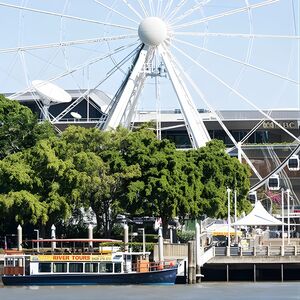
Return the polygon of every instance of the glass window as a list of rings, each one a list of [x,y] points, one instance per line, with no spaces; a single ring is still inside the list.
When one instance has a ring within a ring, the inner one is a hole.
[[[85,272],[88,273],[97,273],[98,271],[98,263],[86,263],[85,266]]]
[[[102,273],[112,273],[113,271],[113,265],[110,261],[109,263],[100,263],[99,266],[99,272]]]
[[[82,273],[83,271],[83,263],[69,263],[69,272],[74,273]]]
[[[114,272],[117,273],[121,273],[121,263],[115,263],[114,266]]]
[[[41,273],[45,273],[43,272],[47,273],[51,272],[51,263],[39,263],[39,272]]]
[[[53,272],[56,273],[66,273],[67,271],[67,263],[54,263],[53,266]]]

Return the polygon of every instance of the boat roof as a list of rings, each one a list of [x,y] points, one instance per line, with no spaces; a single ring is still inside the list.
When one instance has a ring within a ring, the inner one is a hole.
[[[72,239],[39,239],[31,240],[31,241],[36,243],[39,242],[98,242],[102,243],[107,242],[122,242],[122,240],[110,239],[92,239],[72,238],[74,239],[70,238]]]

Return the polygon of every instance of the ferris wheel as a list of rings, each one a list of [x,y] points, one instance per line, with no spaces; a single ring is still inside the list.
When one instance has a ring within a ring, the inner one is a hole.
[[[29,92],[35,100],[37,94],[49,99],[35,101],[45,118],[56,124],[61,120],[94,90],[100,89],[110,96],[111,101],[103,110],[98,126],[105,130],[114,129],[120,125],[130,128],[138,108],[155,109],[157,127],[161,132],[160,109],[180,106],[180,111],[193,148],[200,148],[211,139],[204,122],[207,115],[199,113],[198,108],[204,108],[226,134],[233,146],[229,151],[238,150],[239,157],[248,163],[257,179],[251,190],[255,190],[268,183],[270,189],[279,189],[280,174],[287,165],[297,171],[299,166],[300,137],[273,118],[273,109],[283,108],[299,109],[299,0],[293,0],[85,0],[8,0],[0,2],[0,16],[3,24],[0,41],[0,79],[1,93],[14,92],[9,98],[16,99]],[[266,121],[271,122],[289,137],[293,145],[290,152],[263,176],[255,167],[244,150],[244,144]],[[238,137],[228,129],[221,112],[225,109],[255,110],[261,121],[255,124],[248,134]],[[65,109],[58,115],[49,114],[49,105],[65,102]],[[73,103],[60,87],[79,90],[80,96]]]

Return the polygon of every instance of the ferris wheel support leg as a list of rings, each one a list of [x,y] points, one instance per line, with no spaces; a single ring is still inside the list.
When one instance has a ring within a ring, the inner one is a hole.
[[[130,75],[125,85],[121,94],[114,105],[109,113],[109,116],[105,124],[103,129],[106,130],[116,129],[119,125],[128,126],[128,117],[134,109],[137,102],[133,99],[136,99],[135,95],[139,93],[138,89],[142,88],[140,82],[144,80],[144,75],[142,74],[145,62],[147,61],[150,52],[151,52],[147,46],[144,46],[140,52],[138,57],[134,65]]]
[[[211,140],[209,134],[199,113],[193,101],[191,96],[186,87],[178,71],[175,67],[169,55],[165,49],[160,45],[158,47],[158,51],[162,58],[166,67],[171,81],[179,102],[188,133],[190,136],[193,148],[199,148],[206,145],[204,144]]]

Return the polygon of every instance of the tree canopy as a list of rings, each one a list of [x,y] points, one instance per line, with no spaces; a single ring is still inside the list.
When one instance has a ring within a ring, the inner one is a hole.
[[[0,120],[2,125],[0,129],[0,212],[3,217],[0,222],[0,230],[5,231],[9,223],[31,224],[35,226],[50,226],[54,223],[64,224],[79,214],[83,217],[85,211],[92,211],[96,217],[98,231],[108,237],[118,214],[127,212],[134,216],[149,216],[162,217],[165,227],[172,218],[178,217],[182,220],[186,217],[195,218],[205,214],[212,217],[225,217],[227,213],[227,201],[226,188],[238,190],[238,211],[249,210],[249,202],[245,199],[250,186],[249,180],[250,172],[248,167],[228,155],[223,142],[213,140],[205,146],[196,150],[181,151],[176,149],[174,144],[168,140],[158,140],[152,131],[143,127],[135,131],[130,131],[123,128],[104,132],[94,128],[90,129],[71,126],[58,137],[48,123],[39,124],[36,118],[28,109],[17,103],[0,97]]]

